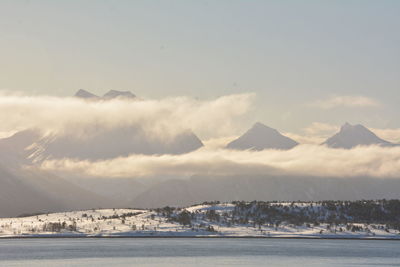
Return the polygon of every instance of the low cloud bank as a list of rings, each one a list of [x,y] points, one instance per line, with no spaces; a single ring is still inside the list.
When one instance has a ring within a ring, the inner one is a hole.
[[[238,117],[246,113],[251,106],[253,94],[243,94],[223,96],[216,99],[202,101],[186,97],[169,98],[158,100],[137,100],[117,99],[106,101],[86,101],[81,99],[70,97],[29,96],[19,95],[11,95],[3,93],[0,96],[0,133],[8,133],[26,129],[37,128],[47,133],[52,132],[90,138],[90,133],[95,133],[98,129],[133,126],[139,127],[155,138],[166,138],[190,129],[203,138],[208,138],[229,135],[236,131]]]
[[[196,174],[215,175],[283,175],[325,177],[353,177],[364,176],[382,178],[400,178],[400,147],[383,148],[378,146],[358,147],[349,150],[343,149],[332,149],[324,146],[310,145],[299,145],[293,149],[285,151],[275,150],[253,151],[238,151],[222,149],[210,149],[206,147],[190,153],[181,155],[162,155],[156,156],[134,155],[127,157],[103,161],[77,161],[69,159],[46,161],[40,166],[46,170],[79,173],[96,177],[139,177],[169,175],[184,177]]]
[[[386,178],[400,178],[400,147],[386,148],[377,146],[359,147],[350,150],[334,149],[319,145],[324,139],[338,130],[339,126],[322,123],[314,123],[303,130],[303,134],[286,134],[301,143],[306,143],[287,151],[271,150],[257,151],[235,151],[222,148],[244,129],[239,129],[241,116],[246,114],[252,106],[253,94],[243,94],[223,96],[216,99],[200,101],[192,98],[184,97],[169,98],[158,100],[130,100],[118,99],[106,101],[88,101],[71,97],[56,97],[13,95],[0,93],[0,133],[11,133],[19,130],[35,128],[50,133],[89,139],[93,134],[102,130],[131,126],[140,128],[150,137],[165,140],[190,129],[204,141],[205,147],[190,153],[179,155],[135,155],[99,161],[81,161],[69,159],[44,161],[41,166],[42,169],[96,177],[131,177],[172,176],[187,177],[195,174],[216,175],[260,175],[260,174],[326,177],[349,177],[364,176]],[[392,141],[400,136],[398,129],[372,129],[381,137]],[[337,103],[355,102],[360,106],[371,106],[375,105],[367,99],[356,99],[340,98],[332,102]]]
[[[323,143],[326,139],[330,137],[339,131],[341,126],[333,124],[318,122],[313,122],[308,126],[302,129],[300,134],[296,133],[283,133],[287,136],[303,144],[319,144]],[[400,129],[396,128],[385,128],[381,129],[377,128],[368,128],[379,137],[387,141],[395,143],[400,143]]]

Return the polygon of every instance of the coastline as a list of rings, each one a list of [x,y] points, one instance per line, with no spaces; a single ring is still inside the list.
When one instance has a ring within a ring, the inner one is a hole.
[[[400,240],[400,231],[395,227],[391,228],[387,225],[376,223],[360,223],[354,222],[350,223],[333,225],[322,221],[318,223],[302,223],[298,225],[285,221],[273,224],[269,223],[256,224],[257,217],[248,218],[246,214],[247,208],[239,213],[240,209],[230,202],[220,204],[207,204],[197,205],[181,209],[166,208],[157,210],[120,209],[97,209],[45,214],[14,218],[0,218],[0,239],[16,239],[81,238],[109,239],[116,238],[188,238],[199,239],[204,238],[247,239],[316,239],[359,240]],[[290,203],[274,203],[282,210],[308,208],[310,204],[298,203],[297,207]],[[323,208],[314,204],[311,209],[320,212]],[[231,223],[232,215],[236,212],[234,225]]]
[[[28,235],[26,236],[6,236],[0,237],[0,240],[19,239],[159,239],[225,239],[296,239],[323,240],[361,240],[384,241],[400,241],[400,236],[386,237],[359,237],[355,236],[351,237],[346,237],[324,236],[320,237],[316,236],[235,236],[213,235],[156,235],[92,235],[94,236],[86,235]]]

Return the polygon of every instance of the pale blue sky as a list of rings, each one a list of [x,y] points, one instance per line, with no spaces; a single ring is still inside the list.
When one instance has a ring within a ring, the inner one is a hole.
[[[257,96],[252,120],[259,120],[273,127],[289,131],[298,130],[314,121],[338,124],[348,121],[355,123],[363,123],[371,127],[400,127],[398,104],[400,100],[400,1],[350,1],[245,1],[222,0],[214,1],[189,0],[173,1],[34,1],[0,0],[0,89],[23,91],[28,93],[67,96],[82,88],[100,94],[110,89],[129,90],[140,96],[154,98],[183,95],[209,99],[222,95],[247,92],[256,92]],[[328,98],[333,95],[366,96],[382,104],[378,107],[339,107],[326,110],[308,106],[314,101]]]

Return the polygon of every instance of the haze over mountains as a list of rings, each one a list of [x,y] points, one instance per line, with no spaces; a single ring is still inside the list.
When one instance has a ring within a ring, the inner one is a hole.
[[[173,137],[172,140],[165,141],[149,137],[143,129],[134,126],[113,128],[103,128],[99,126],[95,132],[89,134],[83,138],[65,134],[59,135],[55,134],[46,136],[37,140],[30,150],[35,159],[41,161],[48,159],[55,159],[70,158],[84,160],[95,160],[108,159],[125,156],[132,154],[143,154],[147,155],[158,154],[180,154],[193,151],[203,146],[199,138],[190,131],[183,132]]]
[[[295,174],[278,174],[273,172],[267,173],[260,169],[261,174],[217,175],[212,162],[220,160],[219,155],[210,158],[205,172],[194,176],[171,174],[149,176],[141,179],[133,171],[130,177],[88,177],[81,173],[51,172],[41,168],[43,162],[50,160],[74,160],[78,162],[96,162],[104,160],[106,164],[112,164],[113,159],[139,155],[151,156],[154,160],[167,159],[166,155],[172,155],[166,165],[170,165],[189,170],[198,168],[200,163],[189,161],[194,154],[207,148],[191,129],[180,130],[167,138],[162,134],[157,137],[151,136],[141,124],[109,126],[95,123],[83,131],[84,135],[76,133],[71,128],[70,131],[45,133],[38,129],[28,129],[18,132],[9,138],[0,139],[0,216],[14,216],[23,213],[77,209],[96,207],[156,207],[168,205],[184,205],[213,200],[229,201],[234,200],[312,200],[335,199],[390,198],[400,197],[400,179],[387,179],[361,176],[349,178],[337,177],[311,177]],[[263,124],[258,122],[240,137],[224,145],[227,155],[235,153],[260,153],[265,150],[265,156],[270,152],[289,153],[303,147],[298,142]],[[357,147],[371,145],[390,148],[398,146],[380,138],[362,125],[351,125],[346,123],[339,131],[317,148],[334,150],[339,149],[350,150]],[[106,103],[136,103],[141,100],[132,93],[112,90],[100,97],[81,89],[75,95],[84,106]],[[229,157],[221,161],[229,168],[235,170],[235,162]],[[249,164],[248,169],[258,169],[259,165],[246,158],[247,162],[239,164]],[[289,155],[290,159],[302,156],[294,153]],[[187,156],[182,164],[179,156]],[[139,161],[144,165],[153,163],[146,161]],[[257,158],[258,154],[246,154]],[[273,160],[267,157],[266,163]],[[277,163],[286,161],[285,157]]]
[[[348,178],[326,177],[322,178],[318,177],[292,176],[264,174],[266,175],[228,176],[194,176],[186,180],[175,179],[161,182],[150,187],[146,190],[136,196],[131,202],[139,207],[152,208],[169,205],[172,206],[179,206],[190,205],[204,202],[204,199],[223,201],[225,202],[234,200],[239,201],[244,200],[251,201],[255,199],[260,199],[272,201],[279,200],[293,201],[300,200],[305,201],[334,200],[349,200],[372,199],[386,198],[387,199],[396,199],[400,197],[400,179],[376,179],[368,177],[356,177]]]
[[[269,127],[259,122],[257,122],[246,132],[241,136],[227,144],[225,148],[240,150],[253,150],[276,149],[285,150],[290,149],[298,145],[298,142],[280,133],[275,129]],[[341,128],[339,132],[326,140],[322,145],[326,145],[333,148],[344,148],[349,149],[358,146],[378,145],[383,146],[394,146],[398,145],[380,138],[370,130],[360,124],[352,125],[346,122]],[[128,91],[123,91],[111,90],[100,97],[82,89],[80,89],[74,96],[85,99],[90,98],[107,100],[118,98],[124,98],[133,99],[137,97],[134,94]],[[192,151],[183,149],[181,153]],[[195,142],[193,142],[193,148],[196,147]],[[164,151],[159,154],[165,153]]]
[[[84,160],[93,160],[108,159],[125,156],[132,154],[179,154],[191,152],[203,146],[201,141],[191,130],[182,131],[167,140],[155,138],[147,134],[145,130],[139,126],[135,125],[123,125],[111,128],[105,125],[96,125],[85,131],[85,136],[68,133],[54,133],[43,135],[37,130],[33,130],[25,131],[26,139],[31,141],[26,146],[33,160],[40,161],[48,159],[55,159],[70,158]],[[105,100],[118,99],[126,99],[131,100],[137,97],[130,92],[111,90],[102,97],[99,97],[87,91],[80,89],[74,96],[85,99]],[[20,132],[9,139],[10,142],[17,143],[16,139],[20,138]]]
[[[0,216],[15,216],[24,213],[55,211],[75,208],[78,209],[85,207],[90,208],[91,206],[104,205],[110,202],[104,197],[102,197],[93,192],[88,191],[53,174],[42,170],[34,166],[24,167],[29,161],[29,155],[25,149],[33,140],[31,138],[35,136],[29,130],[15,134],[13,138],[0,139],[0,157],[1,161],[0,168]]]

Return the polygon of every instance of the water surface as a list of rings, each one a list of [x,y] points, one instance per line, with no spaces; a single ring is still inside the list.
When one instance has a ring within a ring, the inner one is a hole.
[[[400,266],[400,241],[342,240],[275,239],[261,239],[231,238],[227,239],[189,238],[181,239],[177,238],[125,239],[56,239],[12,239],[0,240],[0,266],[72,266],[76,265],[99,266],[130,266],[134,264],[138,266],[152,266],[156,265],[171,266],[179,265],[184,266],[320,266]]]

